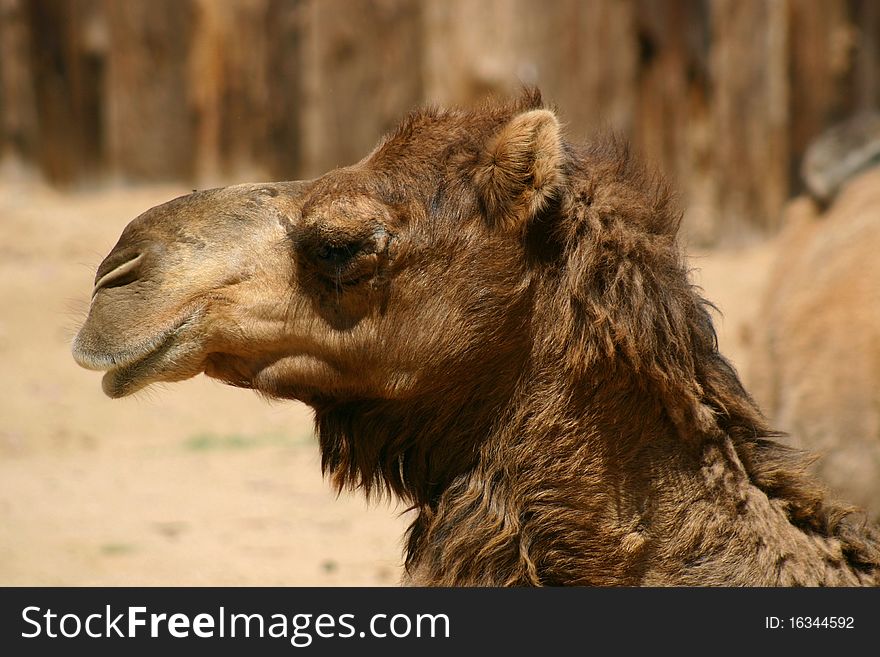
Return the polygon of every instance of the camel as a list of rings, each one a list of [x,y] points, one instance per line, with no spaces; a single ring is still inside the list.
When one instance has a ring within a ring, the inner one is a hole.
[[[880,244],[880,190],[880,168],[874,167],[850,180],[824,212],[812,199],[799,198],[788,206],[783,230],[778,239],[779,251],[762,304],[762,324],[756,328],[749,377],[755,397],[780,428],[790,433],[793,446],[811,450],[819,456],[814,470],[833,493],[864,508],[875,522],[880,521],[880,286],[880,262],[875,255]]]
[[[803,456],[779,442],[719,349],[706,302],[690,283],[676,235],[680,215],[660,177],[648,173],[619,138],[603,138],[583,145],[566,141],[555,112],[545,107],[537,90],[472,109],[424,109],[413,112],[362,161],[310,181],[237,186],[194,193],[153,208],[131,222],[98,270],[89,314],[72,347],[81,366],[105,371],[102,388],[109,397],[127,396],[153,382],[179,380],[201,374],[275,398],[302,400],[314,410],[323,469],[336,487],[401,498],[417,512],[406,536],[405,583],[420,586],[640,585],[877,585],[880,560],[877,532],[823,499],[823,490],[806,475]]]

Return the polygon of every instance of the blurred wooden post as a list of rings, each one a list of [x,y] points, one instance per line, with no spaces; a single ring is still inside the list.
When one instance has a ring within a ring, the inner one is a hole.
[[[709,244],[717,238],[718,227],[711,126],[709,65],[710,53],[709,10],[705,3],[697,0],[638,0],[636,14],[636,31],[638,42],[637,106],[633,138],[637,148],[651,165],[663,173],[679,195],[684,212],[682,231],[690,244]]]
[[[596,0],[586,3],[579,0],[560,0],[550,3],[539,3],[528,0],[518,0],[513,9],[516,44],[514,49],[517,59],[516,72],[522,81],[539,85],[547,101],[557,106],[570,138],[575,141],[583,141],[599,129],[631,134],[636,111],[638,67],[635,25],[635,4],[630,0]]]
[[[844,119],[854,108],[854,59],[857,37],[855,26],[850,22],[846,0],[825,0],[818,2],[807,0],[791,0],[790,82],[791,86],[790,135],[790,178],[793,189],[798,192],[803,189],[799,174],[801,160],[809,143],[827,127]]]
[[[601,0],[585,3],[579,0],[559,0],[541,4],[528,0],[489,0],[483,3],[464,0],[428,0],[425,4],[425,88],[428,101],[444,104],[471,104],[487,96],[516,94],[523,85],[539,85],[546,101],[558,107],[571,138],[579,141],[601,126],[628,133],[632,126],[635,103],[636,58],[633,5],[631,1]]]
[[[714,157],[713,173],[717,187],[717,212],[722,238],[742,242],[756,235],[769,233],[779,225],[782,207],[789,194],[789,102],[788,41],[789,29],[788,4],[785,0],[713,0],[711,7],[711,77],[713,81],[712,116],[712,134]]]
[[[353,163],[368,154],[380,136],[394,126],[400,118],[422,101],[422,52],[421,3],[415,0],[310,0],[307,10],[307,32],[303,65],[306,76],[303,101],[304,168],[306,175],[314,175],[333,168]]]
[[[517,89],[517,76],[530,85],[535,83],[535,72],[520,66],[514,32],[516,21],[522,18],[515,16],[516,0],[485,0],[479,3],[468,0],[424,0],[422,17],[424,38],[424,53],[421,72],[424,82],[424,95],[428,102],[439,105],[465,105],[475,103],[488,96],[515,93]]]
[[[34,80],[31,63],[31,34],[24,0],[0,0],[0,160],[7,158],[20,165],[36,159],[38,134],[34,90]]]
[[[37,122],[37,160],[50,181],[67,183],[91,177],[102,163],[103,155],[101,128],[101,97],[103,78],[103,39],[101,19],[97,0],[29,0],[26,4],[31,42],[31,65]]]
[[[303,46],[305,39],[306,17],[304,0],[270,0],[265,22],[267,38],[267,106],[265,110],[266,124],[266,162],[271,178],[286,180],[301,177],[303,161],[303,137],[302,130],[303,98]]]
[[[106,96],[106,127],[108,154],[111,171],[117,176],[127,179],[152,181],[161,180],[191,180],[194,172],[194,113],[192,109],[187,73],[187,61],[194,22],[194,12],[191,0],[152,0],[148,2],[120,2],[105,0],[104,7],[108,23],[109,39]]]
[[[213,0],[194,0],[195,20],[188,69],[189,91],[195,124],[195,178],[202,185],[220,184],[225,180],[281,178],[288,179],[296,177],[301,159],[300,132],[303,3],[299,0],[247,0],[236,2],[217,2]]]
[[[858,111],[880,108],[880,4],[875,0],[850,0],[852,28],[855,32],[855,49],[853,67],[853,110]]]

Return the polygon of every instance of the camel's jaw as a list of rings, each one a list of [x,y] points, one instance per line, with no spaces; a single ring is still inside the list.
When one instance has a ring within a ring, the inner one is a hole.
[[[112,398],[118,398],[130,395],[153,383],[179,381],[195,376],[204,370],[204,348],[196,338],[196,326],[199,322],[200,312],[194,312],[182,316],[164,329],[150,336],[138,339],[122,345],[92,330],[88,320],[73,343],[72,353],[77,363],[85,368],[105,372],[102,381],[102,388],[106,395]]]

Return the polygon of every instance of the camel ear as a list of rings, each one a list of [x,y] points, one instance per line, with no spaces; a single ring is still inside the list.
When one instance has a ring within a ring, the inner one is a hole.
[[[526,112],[513,117],[483,148],[478,161],[475,180],[490,220],[507,230],[520,230],[539,212],[556,193],[562,182],[563,149],[560,124],[554,113],[543,108]]]

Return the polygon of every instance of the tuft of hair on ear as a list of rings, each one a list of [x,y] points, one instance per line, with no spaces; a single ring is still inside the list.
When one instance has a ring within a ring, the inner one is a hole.
[[[528,222],[543,209],[559,190],[563,180],[564,151],[561,126],[555,114],[548,109],[535,109],[514,116],[489,140],[480,153],[474,179],[490,221],[504,230],[512,231],[524,229]]]

